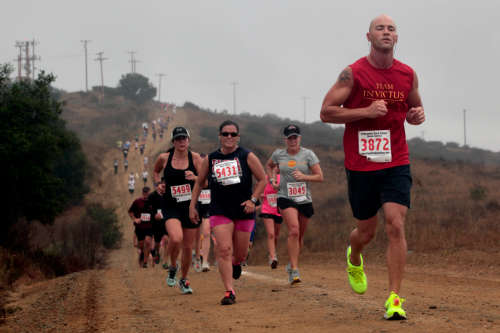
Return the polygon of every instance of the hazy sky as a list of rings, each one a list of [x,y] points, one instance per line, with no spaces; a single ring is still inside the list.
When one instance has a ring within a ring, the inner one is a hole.
[[[40,67],[57,75],[56,86],[69,91],[84,90],[84,54],[81,40],[89,38],[89,86],[100,84],[98,63],[94,59],[99,51],[104,51],[104,84],[115,87],[122,75],[130,71],[128,50],[137,51],[137,72],[150,78],[154,85],[158,84],[156,73],[168,74],[163,80],[162,99],[182,105],[187,100],[206,108],[233,111],[233,81],[237,81],[236,95],[237,111],[255,114],[272,113],[303,121],[303,96],[307,96],[307,122],[318,121],[322,99],[343,68],[369,52],[369,45],[365,36],[371,19],[382,13],[392,16],[398,25],[399,39],[395,53],[397,58],[415,69],[419,78],[421,92],[428,121],[417,128],[407,124],[407,137],[422,136],[427,140],[452,141],[463,143],[463,109],[467,109],[467,143],[472,146],[500,151],[500,107],[499,103],[500,53],[499,23],[500,19],[500,1],[401,1],[305,1],[287,0],[217,1],[87,0],[83,1],[61,0],[2,0],[2,28],[0,32],[0,63],[11,62],[17,57],[16,40],[37,39],[37,52],[42,58]]]

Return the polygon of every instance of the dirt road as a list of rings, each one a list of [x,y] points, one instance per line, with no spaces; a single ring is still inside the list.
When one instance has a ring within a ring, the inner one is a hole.
[[[287,286],[283,263],[275,271],[266,266],[248,266],[240,279],[236,281],[237,303],[232,306],[220,306],[219,302],[223,295],[223,288],[216,268],[206,273],[189,273],[194,295],[181,295],[179,288],[170,288],[165,284],[166,272],[159,266],[144,269],[138,267],[136,250],[132,247],[132,229],[125,211],[133,198],[127,193],[126,173],[122,172],[116,176],[111,173],[112,161],[119,152],[111,152],[104,158],[110,170],[102,175],[103,185],[92,194],[96,197],[105,196],[118,188],[120,194],[113,199],[124,227],[125,238],[121,249],[110,252],[106,269],[85,271],[52,280],[19,287],[9,298],[7,319],[0,332],[243,332],[500,332],[500,278],[496,266],[457,265],[447,260],[447,265],[431,264],[423,265],[410,257],[402,295],[408,300],[404,304],[409,316],[408,321],[390,322],[383,320],[383,304],[387,296],[386,269],[379,261],[366,258],[366,268],[370,288],[364,296],[355,295],[348,287],[342,255],[309,255],[302,258],[301,275],[303,282],[292,287]],[[130,170],[141,171],[142,156],[130,152]],[[161,148],[165,149],[165,142],[153,144],[149,138],[147,154],[151,156]],[[178,118],[176,122],[182,123],[184,119]]]

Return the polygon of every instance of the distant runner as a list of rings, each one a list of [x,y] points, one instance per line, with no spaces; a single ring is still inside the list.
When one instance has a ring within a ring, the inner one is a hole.
[[[259,216],[263,219],[264,224],[267,234],[267,242],[269,258],[269,264],[272,269],[276,269],[278,265],[277,246],[277,241],[279,237],[281,224],[283,220],[281,215],[278,211],[277,204],[277,193],[279,188],[280,180],[280,175],[276,174],[275,178],[270,178],[266,176],[267,184],[261,197],[262,199],[261,212]],[[273,187],[273,183],[278,186]]]
[[[350,245],[347,250],[347,267],[349,283],[356,293],[363,294],[367,288],[367,280],[363,268],[362,250],[374,237],[378,220],[377,213],[381,207],[385,218],[385,228],[388,240],[387,259],[389,278],[389,296],[385,303],[386,312],[383,316],[387,319],[406,319],[406,313],[401,306],[405,299],[399,297],[406,259],[407,248],[404,226],[407,211],[410,206],[410,192],[412,181],[410,172],[408,146],[406,140],[404,124],[405,120],[411,125],[418,125],[426,121],[418,86],[418,81],[415,71],[410,67],[394,59],[394,48],[398,38],[397,28],[392,18],[386,15],[381,15],[371,21],[367,37],[371,45],[369,55],[358,60],[344,69],[336,82],[325,97],[321,111],[321,121],[330,123],[345,124],[345,129],[343,142],[344,148],[349,200],[357,225],[350,235]]]
[[[165,227],[165,220],[163,210],[165,207],[165,183],[162,179],[157,185],[155,191],[148,196],[147,205],[150,210],[150,213],[153,218],[152,222],[154,241],[154,248],[152,252],[153,259],[155,264],[160,264],[160,254],[161,244],[166,244],[166,237],[167,233]],[[167,253],[163,248],[163,259],[166,264],[167,261]]]
[[[118,168],[119,164],[118,163],[118,159],[115,159],[114,162],[114,173],[117,174],[118,172]]]
[[[135,229],[135,234],[137,237],[138,243],[138,247],[141,251],[139,257],[139,263],[143,268],[147,268],[148,264],[147,263],[149,257],[151,246],[151,239],[153,232],[151,218],[151,214],[146,205],[147,200],[150,189],[148,187],[144,187],[142,191],[142,196],[133,202],[128,211],[129,215],[132,219]]]
[[[131,194],[133,194],[135,190],[135,178],[129,178],[128,183],[128,187],[130,195]]]

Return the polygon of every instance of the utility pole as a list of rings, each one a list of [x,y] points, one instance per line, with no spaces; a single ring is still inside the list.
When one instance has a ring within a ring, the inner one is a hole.
[[[22,52],[24,47],[24,43],[20,41],[16,41],[15,47],[19,48],[19,53],[17,58],[18,66],[18,75],[17,79],[20,80],[21,80],[22,76]]]
[[[31,69],[30,58],[29,47],[30,43],[29,41],[25,41],[25,70],[26,78],[29,80],[31,76]]]
[[[236,85],[238,85],[238,82],[234,81],[230,83],[233,87],[233,113],[235,116],[237,112],[236,107]]]
[[[129,62],[131,63],[131,73],[136,73],[136,63],[141,61],[136,59],[134,55],[138,52],[135,51],[127,51],[129,52],[126,52],[130,54],[130,58]]]
[[[32,49],[32,54],[31,58],[32,64],[32,79],[35,80],[35,69],[36,71],[35,61],[40,60],[42,59],[38,56],[36,56],[35,49],[35,45],[39,43],[34,39],[29,43],[31,43]]]
[[[167,75],[166,74],[160,73],[156,74],[156,77],[157,75],[159,79],[158,92],[158,102],[161,103],[161,98],[162,82],[162,78]]]
[[[85,87],[87,93],[88,91],[88,58],[87,47],[87,43],[91,41],[89,40],[81,40],[84,46],[85,56]]]
[[[102,99],[103,100],[104,98],[104,90],[103,73],[103,61],[109,59],[103,57],[103,52],[97,52],[98,58],[94,59],[95,61],[99,61],[100,63],[101,85]]]
[[[464,146],[468,145],[467,144],[466,135],[466,109],[463,110],[463,115],[464,131]]]
[[[303,109],[304,125],[306,122],[306,100],[310,98],[308,97],[304,96],[302,97],[303,101]]]

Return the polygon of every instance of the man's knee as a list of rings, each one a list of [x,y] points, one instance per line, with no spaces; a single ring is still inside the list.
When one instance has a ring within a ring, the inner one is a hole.
[[[359,240],[362,244],[366,244],[370,242],[375,236],[375,228],[370,228],[368,229],[362,229],[358,230]]]
[[[395,216],[388,216],[386,219],[386,231],[388,238],[393,239],[398,239],[403,238],[405,237],[404,230],[404,219],[403,217],[394,215]]]

